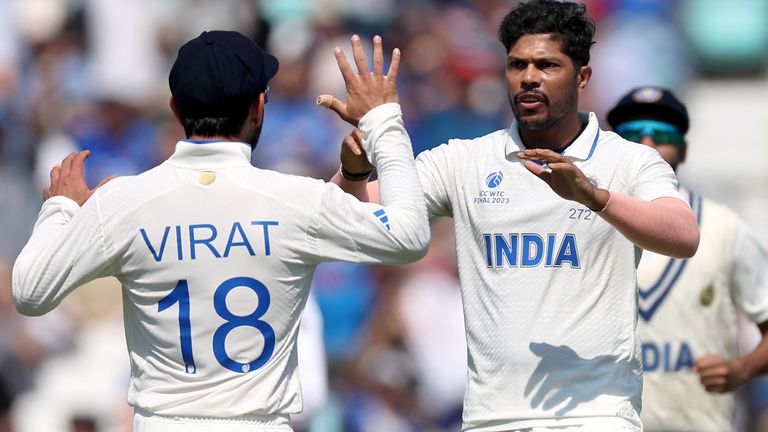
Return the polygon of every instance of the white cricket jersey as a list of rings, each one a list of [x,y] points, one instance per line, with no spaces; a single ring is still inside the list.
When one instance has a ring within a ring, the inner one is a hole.
[[[454,140],[418,156],[417,167],[431,216],[453,216],[468,345],[468,380],[464,403],[464,431],[500,431],[537,426],[559,426],[584,423],[592,419],[639,426],[640,395],[642,382],[637,321],[635,266],[640,250],[592,210],[556,195],[549,186],[526,169],[515,153],[524,149],[515,121],[510,127],[473,140]],[[589,114],[587,127],[564,152],[597,186],[647,201],[666,196],[680,198],[674,172],[653,149],[623,140],[617,134],[600,130],[595,114]]]
[[[331,183],[251,167],[249,145],[235,142],[178,142],[175,153],[159,166],[137,176],[117,179],[100,188],[81,208],[66,197],[53,197],[44,203],[34,233],[13,268],[13,295],[20,312],[35,316],[53,309],[69,291],[96,277],[115,275],[123,285],[125,331],[132,369],[128,398],[143,420],[152,416],[235,418],[239,416],[274,416],[269,425],[287,428],[288,414],[301,411],[296,343],[299,321],[316,265],[329,260],[376,263],[412,262],[425,254],[429,238],[428,219],[399,105],[387,104],[373,109],[359,123],[365,134],[365,149],[378,168],[383,190],[382,205],[360,202]]]
[[[694,257],[684,260],[674,259],[645,251],[638,269],[640,324],[644,370],[644,385],[642,418],[647,431],[701,431],[724,432],[733,430],[734,394],[709,394],[691,368],[696,359],[711,353],[731,359],[738,356],[736,307],[756,323],[768,322],[768,252],[749,228],[732,210],[683,189],[700,223],[700,244]]]

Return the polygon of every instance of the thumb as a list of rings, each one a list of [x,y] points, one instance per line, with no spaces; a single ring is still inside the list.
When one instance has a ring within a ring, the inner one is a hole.
[[[353,125],[353,126],[357,126],[357,122],[353,121],[349,116],[347,108],[347,104],[338,99],[331,95],[324,94],[319,96],[318,97],[316,103],[320,106],[327,108],[337,113],[341,119]]]
[[[110,181],[118,177],[115,175],[111,175],[101,181],[94,189],[94,190],[99,188]]]

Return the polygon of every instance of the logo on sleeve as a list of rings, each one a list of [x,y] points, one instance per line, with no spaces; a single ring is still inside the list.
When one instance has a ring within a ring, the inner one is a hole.
[[[390,231],[390,225],[388,221],[388,217],[384,209],[381,209],[375,212],[374,213],[374,214],[385,226],[388,231]]]

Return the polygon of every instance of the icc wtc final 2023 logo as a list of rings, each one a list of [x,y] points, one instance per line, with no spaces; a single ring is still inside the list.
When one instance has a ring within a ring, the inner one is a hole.
[[[490,174],[486,177],[485,181],[486,185],[490,188],[494,188],[498,187],[501,183],[503,179],[503,174],[501,171],[497,171]]]
[[[502,183],[504,176],[501,170],[491,173],[485,178],[484,182],[488,189],[481,189],[478,194],[473,200],[474,204],[510,204],[510,198],[505,195],[507,193],[503,190],[497,189]]]

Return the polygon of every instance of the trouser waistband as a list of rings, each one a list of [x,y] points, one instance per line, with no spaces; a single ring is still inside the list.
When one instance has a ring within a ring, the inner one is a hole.
[[[235,432],[258,432],[262,431],[269,432],[291,432],[290,417],[286,415],[247,415],[229,418],[199,417],[193,417],[158,415],[137,408],[134,413],[133,420],[133,432],[206,432],[210,431]]]

